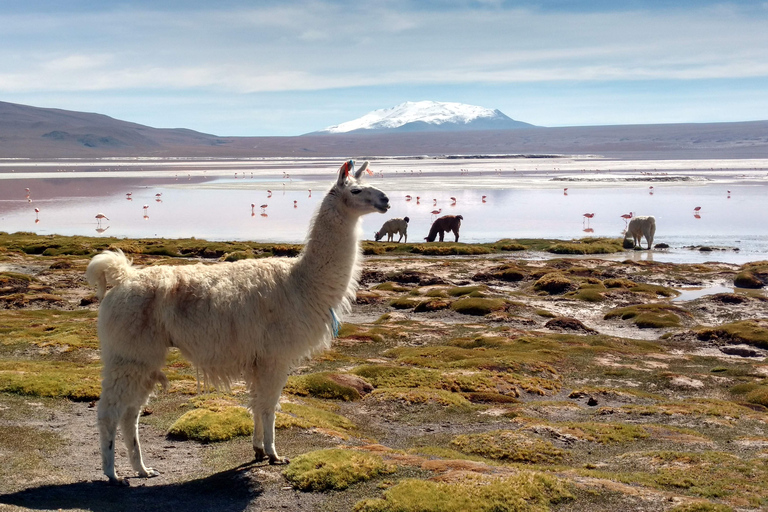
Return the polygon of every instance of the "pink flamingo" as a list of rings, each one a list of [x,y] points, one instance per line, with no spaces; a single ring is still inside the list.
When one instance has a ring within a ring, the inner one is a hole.
[[[255,210],[254,212],[255,206],[255,204],[253,203],[251,203],[251,210],[252,208],[251,215],[252,217],[255,216]]]
[[[622,217],[625,221],[626,224],[633,216],[633,212],[628,213],[630,214],[625,214],[621,215],[621,219]]]
[[[406,195],[405,197],[406,201],[411,201],[412,199],[411,195]]]
[[[144,220],[148,220],[149,219],[148,212],[149,205],[145,205],[147,204],[143,205],[143,216]]]
[[[563,189],[564,193],[564,195],[568,195],[567,193],[568,189],[567,187]]]
[[[437,209],[439,210],[434,210],[430,213],[434,216],[436,216],[440,214],[442,210],[443,209]]]
[[[458,200],[454,197],[450,197],[450,198],[452,201],[451,206],[455,206],[457,201]]]
[[[262,213],[265,213],[266,209],[268,206],[268,204],[263,204],[261,205],[260,206],[260,207],[262,211]]]
[[[40,212],[39,208],[34,208],[34,210],[36,214],[36,222],[40,221],[39,220],[39,212]]]
[[[699,211],[700,213],[701,207],[702,206],[696,206],[693,210],[693,211],[698,213]]]
[[[297,200],[294,200],[294,208],[297,208]]]
[[[650,186],[649,189],[649,194],[652,195],[653,195],[654,191],[654,187],[652,186]]]
[[[310,197],[311,199],[312,193],[311,188],[310,190],[309,188],[309,193],[308,197]]]
[[[156,192],[155,197],[158,198],[162,197],[162,193],[157,193]]]
[[[97,224],[100,225],[101,225],[102,218],[103,219],[109,220],[108,216],[107,218],[103,213],[98,213],[95,217],[97,220]]]
[[[488,197],[485,195],[483,195],[481,199],[482,203],[486,203],[486,199]]]
[[[272,192],[271,190],[267,190],[267,192],[268,196],[266,197],[271,198],[272,196]]]
[[[420,204],[420,196],[417,196],[416,199],[416,204]]]
[[[433,199],[433,206],[436,206],[437,204],[437,199],[435,199],[437,198]]]

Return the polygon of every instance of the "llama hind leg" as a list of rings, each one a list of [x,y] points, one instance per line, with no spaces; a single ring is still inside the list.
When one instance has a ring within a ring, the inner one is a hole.
[[[107,362],[103,371],[102,391],[98,407],[98,420],[103,473],[108,477],[110,484],[128,485],[127,481],[118,477],[115,470],[115,443],[117,426],[120,424],[134,469],[142,476],[152,476],[146,467],[143,472],[137,433],[137,422],[140,406],[145,403],[153,386],[157,381],[151,373],[141,366],[129,365],[111,365]],[[141,463],[137,470],[136,460]]]
[[[126,409],[121,419],[120,425],[124,440],[132,467],[140,477],[146,478],[159,476],[161,474],[156,470],[145,466],[143,461],[139,439],[138,428],[138,420],[141,407],[131,406]]]

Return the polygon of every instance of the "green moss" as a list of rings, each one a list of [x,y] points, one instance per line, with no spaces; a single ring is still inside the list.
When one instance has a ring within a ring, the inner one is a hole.
[[[373,288],[374,290],[396,292],[406,292],[410,290],[410,288],[399,284],[394,282],[388,281],[389,282],[384,282],[374,286]]]
[[[383,499],[372,499],[361,501],[355,505],[353,512],[543,512],[550,510],[550,506],[573,498],[564,481],[552,476],[533,472],[522,471],[516,475],[489,479],[478,475],[467,475],[462,481],[446,483],[411,479],[404,480],[386,491]]]
[[[377,476],[394,472],[394,467],[387,465],[379,455],[348,449],[326,449],[303,454],[293,459],[283,474],[294,487],[303,491],[322,492],[332,490],[343,490],[356,483],[369,480]]]
[[[619,252],[623,250],[621,239],[595,238],[586,238],[584,239],[568,242],[557,243],[548,248],[547,251],[555,254],[609,254]]]
[[[622,278],[611,278],[603,280],[603,285],[607,288],[632,288],[638,285],[637,283],[628,279]]]
[[[545,292],[549,294],[560,294],[574,288],[576,285],[572,280],[565,275],[559,272],[550,272],[539,278],[534,284],[534,290]]]
[[[389,306],[398,309],[412,309],[422,303],[422,300],[410,297],[401,297],[390,301]]]
[[[94,364],[80,364],[64,362],[38,361],[0,361],[0,391],[17,394],[44,397],[60,397],[80,401],[90,401],[98,398],[101,390],[100,385],[99,367]]]
[[[503,299],[489,298],[482,298],[466,297],[456,301],[451,304],[451,309],[461,314],[479,316],[483,316],[495,311],[499,311],[505,309],[506,305],[506,301]]]
[[[446,290],[447,295],[454,297],[469,295],[476,292],[482,292],[488,289],[484,286],[462,286],[451,288]]]
[[[332,379],[333,373],[327,372],[323,372],[305,375],[289,377],[288,381],[284,389],[285,392],[303,396],[312,396],[318,398],[352,401],[360,399],[362,395],[353,387],[344,385]]]
[[[698,338],[703,341],[716,340],[720,343],[746,344],[765,349],[768,349],[768,320],[750,319],[725,324],[715,327],[700,328],[695,331]]]
[[[206,443],[230,440],[235,437],[253,435],[253,420],[251,415],[245,408],[236,406],[228,406],[216,411],[205,408],[191,410],[185,413],[171,425],[168,431],[169,435],[183,439],[195,440]]]
[[[256,258],[252,250],[243,250],[241,251],[235,251],[224,255],[222,259],[227,262],[232,262],[241,260],[246,259],[251,259]]]
[[[678,307],[669,304],[659,303],[653,303],[649,304],[643,304],[614,309],[608,312],[603,318],[607,320],[615,318],[619,318],[623,320],[631,320],[638,328],[659,328],[676,327],[681,325],[681,316],[690,316],[690,313]]]
[[[585,288],[583,287],[578,290],[573,292],[569,292],[564,295],[566,298],[588,302],[594,302],[592,303],[602,302],[606,299],[602,294],[600,289],[594,288]]]
[[[667,512],[733,512],[734,509],[725,505],[708,502],[702,502],[699,501],[695,502],[687,503],[675,506]]]
[[[465,410],[470,408],[470,403],[465,397],[460,394],[440,389],[418,388],[379,388],[374,390],[368,397],[375,400],[398,401],[402,401],[411,404],[421,404],[434,403],[443,406],[456,408]]]
[[[461,452],[481,456],[486,458],[511,462],[536,464],[559,463],[565,455],[563,451],[555,447],[548,441],[528,436],[517,431],[505,430],[498,430],[485,433],[461,435],[454,438],[451,442],[451,447]]]
[[[97,311],[67,311],[47,309],[35,310],[23,309],[4,311],[0,317],[0,342],[4,345],[11,345],[32,344],[39,347],[55,346],[60,347],[67,347],[71,350],[77,348],[98,348],[98,339],[96,329]]]
[[[290,426],[299,426],[303,428],[319,428],[331,430],[341,433],[345,433],[356,428],[355,424],[347,418],[333,412],[316,407],[295,403],[285,403],[280,405],[283,412],[278,414],[282,417],[282,428]],[[289,415],[300,420],[297,422],[291,422],[285,417]]]

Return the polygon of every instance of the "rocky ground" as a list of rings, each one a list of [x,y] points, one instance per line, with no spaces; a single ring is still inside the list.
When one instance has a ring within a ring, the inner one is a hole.
[[[762,289],[733,289],[734,280],[747,274],[761,283],[763,267],[712,263],[691,265],[607,260],[594,257],[540,259],[526,253],[467,256],[366,256],[357,302],[329,352],[296,369],[285,390],[278,419],[277,449],[293,460],[287,467],[253,462],[248,436],[238,435],[216,442],[181,428],[177,420],[189,411],[203,409],[218,414],[239,409],[246,400],[241,386],[229,393],[198,393],[194,369],[176,353],[170,353],[166,370],[172,386],[152,399],[139,423],[145,460],[162,473],[155,479],[130,478],[130,488],[109,487],[101,474],[95,421],[99,384],[98,344],[95,328],[98,303],[83,278],[87,256],[36,256],[0,249],[0,453],[5,469],[0,476],[0,510],[350,510],[369,511],[452,510],[466,499],[475,510],[615,511],[765,510],[768,506],[768,300]],[[137,265],[189,263],[179,258],[136,255]],[[124,450],[117,450],[118,472],[131,475]],[[361,456],[378,468],[365,473],[357,465]],[[308,459],[314,474],[309,485],[302,464]],[[339,484],[340,474],[363,474]]]

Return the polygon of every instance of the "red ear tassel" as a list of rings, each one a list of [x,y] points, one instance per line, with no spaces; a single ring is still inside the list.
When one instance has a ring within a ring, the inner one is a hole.
[[[351,160],[347,161],[342,164],[341,169],[344,173],[346,177],[349,177],[349,173],[351,168],[353,164]]]

